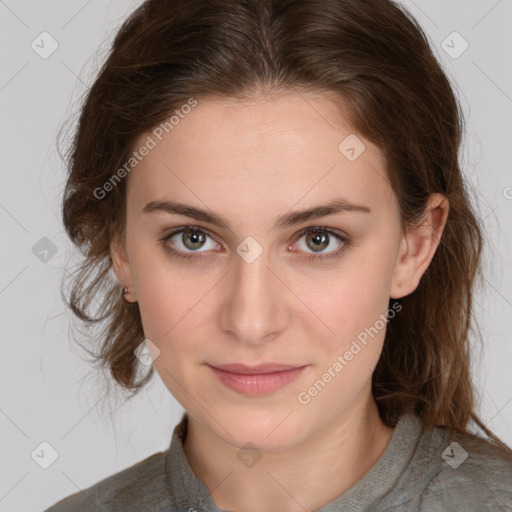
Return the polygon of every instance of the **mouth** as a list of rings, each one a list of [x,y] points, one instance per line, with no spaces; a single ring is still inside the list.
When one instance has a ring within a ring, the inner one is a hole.
[[[256,396],[270,394],[279,390],[299,377],[303,372],[307,365],[300,366],[277,364],[279,363],[269,363],[255,366],[250,366],[242,364],[207,365],[217,377],[223,385],[236,392],[246,395]]]

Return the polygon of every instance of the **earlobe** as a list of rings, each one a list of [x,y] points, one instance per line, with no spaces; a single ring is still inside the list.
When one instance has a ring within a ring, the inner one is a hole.
[[[449,211],[449,202],[445,195],[435,193],[431,195],[421,219],[413,225],[407,228],[407,233],[403,236],[390,288],[390,298],[398,299],[408,295],[416,289],[423,275],[430,264],[439,245],[443,231],[445,227]]]
[[[132,283],[132,277],[130,267],[125,248],[118,240],[111,241],[110,251],[114,272],[122,287],[121,295],[128,302],[136,302],[136,298]]]

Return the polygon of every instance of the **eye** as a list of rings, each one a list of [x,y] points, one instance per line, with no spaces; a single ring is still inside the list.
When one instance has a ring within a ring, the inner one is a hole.
[[[173,255],[187,259],[195,257],[193,253],[202,253],[221,246],[213,241],[208,233],[202,229],[194,226],[184,226],[161,239],[164,245],[165,250]],[[210,239],[210,247],[206,242]],[[175,246],[178,250],[174,249]],[[200,249],[205,249],[204,251]]]
[[[340,256],[344,249],[349,246],[350,242],[348,238],[330,229],[323,227],[310,227],[303,230],[299,233],[299,240],[294,245],[298,247],[300,251],[308,253],[308,250],[311,250],[309,257],[310,260],[318,259],[323,261],[329,258]],[[331,251],[323,252],[324,248],[334,247]]]
[[[209,251],[213,249],[221,249],[220,245],[214,241],[209,233],[203,229],[196,226],[182,226],[164,237],[160,240],[163,244],[165,250],[172,256],[189,260],[196,258],[208,257]],[[298,240],[293,245],[298,247],[299,251],[307,254],[307,258],[311,261],[324,261],[331,258],[339,257],[342,253],[350,244],[350,239],[328,228],[316,226],[304,229],[298,235]],[[326,248],[334,246],[331,251],[323,252]],[[208,238],[210,241],[210,246],[208,246]],[[293,259],[298,258],[294,254]],[[304,241],[300,240],[304,237]]]

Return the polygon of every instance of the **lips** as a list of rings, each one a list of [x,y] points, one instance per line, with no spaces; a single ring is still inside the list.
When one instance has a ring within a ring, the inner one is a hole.
[[[217,369],[238,374],[249,375],[254,375],[286,371],[296,369],[301,367],[304,365],[290,365],[275,363],[267,363],[253,366],[242,364],[209,365]]]
[[[299,377],[305,369],[307,365],[300,366],[288,365],[276,363],[268,363],[254,366],[250,366],[243,364],[208,365],[212,371],[224,386],[240,394],[254,396],[271,394],[279,390]]]

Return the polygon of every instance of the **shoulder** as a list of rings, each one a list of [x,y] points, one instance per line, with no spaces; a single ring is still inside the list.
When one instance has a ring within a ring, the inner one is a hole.
[[[444,431],[443,441],[440,447],[441,451],[437,456],[441,458],[437,471],[432,476],[422,493],[421,497],[422,507],[428,510],[442,505],[444,511],[501,510],[508,506],[512,506],[512,456],[483,438],[469,433],[465,434],[457,432],[451,433]],[[436,430],[443,431],[443,427],[436,427]]]
[[[156,453],[137,463],[123,470],[100,481],[88,488],[77,492],[63,499],[49,508],[44,512],[76,512],[99,511],[106,512],[122,510],[128,511],[135,510],[140,511],[144,510],[159,511],[167,510],[170,506],[166,492],[165,473],[164,466],[168,451]]]

